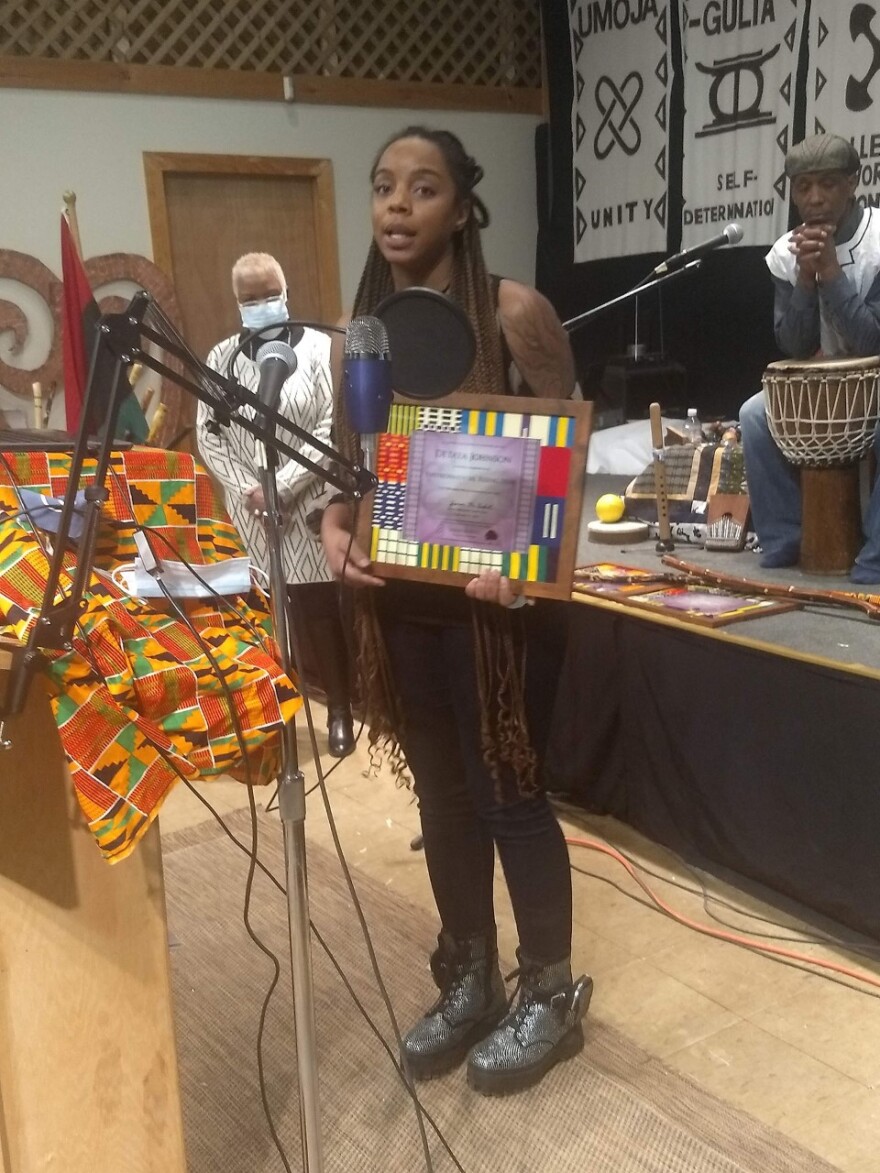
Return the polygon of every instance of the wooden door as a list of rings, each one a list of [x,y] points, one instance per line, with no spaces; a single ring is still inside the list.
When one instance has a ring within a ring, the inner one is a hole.
[[[231,266],[241,254],[254,251],[269,252],[279,260],[288,280],[290,316],[333,324],[341,314],[341,305],[332,164],[326,159],[145,153],[144,160],[154,260],[173,280],[182,319],[183,337],[199,358],[204,359],[213,345],[241,327],[230,279]],[[182,390],[168,403],[169,415],[176,415],[176,433],[194,421],[196,401]]]

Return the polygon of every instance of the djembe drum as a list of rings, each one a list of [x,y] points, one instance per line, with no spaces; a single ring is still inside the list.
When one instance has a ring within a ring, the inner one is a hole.
[[[862,543],[859,461],[870,450],[880,415],[880,356],[861,358],[832,358],[800,361],[784,360],[769,364],[762,379],[769,431],[787,459],[801,469],[802,509],[801,568],[816,574],[848,574]]]

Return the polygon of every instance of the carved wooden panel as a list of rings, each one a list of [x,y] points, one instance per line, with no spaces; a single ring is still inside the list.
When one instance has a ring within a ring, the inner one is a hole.
[[[0,249],[0,278],[14,281],[37,292],[50,311],[53,326],[48,355],[41,365],[31,368],[13,365],[0,357],[0,385],[30,402],[33,382],[40,382],[45,386],[63,383],[61,335],[61,281],[37,258],[10,249]],[[101,297],[100,290],[111,283],[129,281],[150,293],[179,330],[180,314],[172,282],[151,260],[137,254],[115,253],[91,258],[84,262],[85,271],[102,312],[116,312],[128,303],[118,296]],[[183,414],[184,392],[169,379],[162,379],[160,398],[167,410],[157,440],[158,446],[165,446],[180,430]],[[8,352],[13,356],[21,352],[30,334],[30,325],[22,308],[14,302],[0,298],[0,333],[11,332],[12,342]],[[172,369],[179,369],[178,360],[166,355],[163,360]]]

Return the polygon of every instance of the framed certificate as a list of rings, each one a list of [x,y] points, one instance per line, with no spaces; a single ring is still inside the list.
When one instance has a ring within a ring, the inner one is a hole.
[[[394,400],[387,431],[378,437],[376,473],[380,484],[361,506],[357,535],[380,576],[459,585],[486,567],[495,568],[520,584],[523,593],[534,596],[569,598],[574,574],[592,404],[578,401],[456,394],[428,402]]]

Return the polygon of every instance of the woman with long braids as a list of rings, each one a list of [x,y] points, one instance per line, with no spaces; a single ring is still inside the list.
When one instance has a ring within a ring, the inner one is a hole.
[[[387,751],[400,768],[401,750],[412,775],[420,812],[426,861],[442,927],[430,967],[440,992],[437,1001],[403,1038],[403,1058],[415,1078],[437,1077],[467,1059],[468,1083],[483,1094],[504,1094],[532,1086],[556,1063],[577,1053],[583,1046],[582,1020],[593,987],[589,978],[571,978],[571,874],[564,836],[538,780],[538,755],[526,721],[530,698],[525,651],[542,607],[524,606],[498,572],[484,572],[461,590],[417,583],[384,582],[371,573],[370,560],[351,540],[352,514],[349,504],[335,501],[323,512],[322,537],[331,571],[354,589],[360,671],[371,745]],[[371,171],[373,239],[353,310],[355,316],[372,314],[382,298],[395,291],[420,285],[445,293],[465,309],[477,335],[477,361],[459,391],[568,397],[574,388],[574,367],[568,339],[549,303],[535,289],[487,273],[479,236],[489,213],[474,190],[483,172],[452,133],[411,126],[382,148]],[[509,1003],[498,962],[493,894],[494,854],[497,846],[519,934],[517,986]],[[336,353],[336,442],[353,455],[355,441],[344,418]]]

